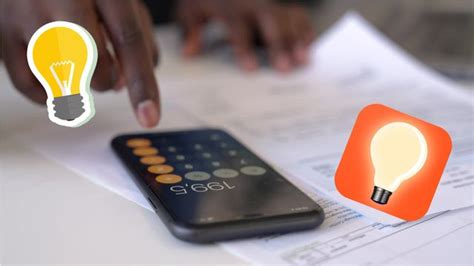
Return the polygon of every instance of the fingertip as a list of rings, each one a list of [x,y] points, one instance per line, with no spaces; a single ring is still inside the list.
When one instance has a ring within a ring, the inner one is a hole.
[[[280,72],[285,73],[289,72],[292,68],[292,65],[290,60],[288,56],[284,55],[277,55],[273,63],[274,68]]]
[[[43,91],[39,92],[41,93],[36,93],[30,96],[31,101],[38,105],[42,106],[46,105],[47,97],[46,93]],[[32,90],[30,91],[34,91],[38,89],[36,88]]]
[[[254,57],[256,56],[247,55],[246,56],[242,56],[238,58],[239,64],[243,70],[251,72],[254,71],[258,68],[258,63],[256,58]]]
[[[301,45],[297,45],[294,49],[293,52],[293,56],[295,59],[296,63],[300,65],[304,65],[308,64],[309,60],[308,49],[307,47]]]
[[[125,79],[123,75],[120,75],[113,87],[113,90],[117,92],[119,92],[125,89]]]
[[[149,99],[138,104],[136,112],[136,114],[138,121],[142,127],[146,128],[150,128],[155,127],[158,123],[160,119],[160,113],[159,109],[157,105],[153,100]]]
[[[116,64],[110,59],[105,60],[103,59],[99,59],[98,65],[93,75],[92,82],[92,86],[94,90],[102,92],[106,91],[110,89],[114,89],[114,85],[118,83],[119,77],[119,70]]]
[[[191,28],[185,37],[184,45],[182,49],[182,55],[188,58],[196,56],[200,52],[201,46],[201,41],[200,30],[197,28]]]
[[[195,56],[199,53],[199,48],[195,43],[188,41],[186,41],[182,49],[182,55],[187,58],[191,58]]]

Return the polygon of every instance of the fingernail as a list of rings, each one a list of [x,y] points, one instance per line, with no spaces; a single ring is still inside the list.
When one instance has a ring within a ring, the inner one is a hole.
[[[186,41],[182,49],[182,53],[184,57],[189,58],[193,57],[198,54],[199,50],[199,48],[196,42],[190,41]]]
[[[308,59],[308,52],[307,48],[306,48],[302,46],[297,46],[295,49],[294,53],[296,61],[300,64],[307,64],[309,60]]]
[[[291,64],[289,58],[286,56],[278,56],[275,61],[275,68],[278,70],[282,72],[286,72],[290,70],[291,68]]]
[[[159,112],[157,106],[155,102],[151,100],[146,100],[140,103],[139,104],[137,110],[137,116],[138,120],[142,127],[149,128],[153,127],[157,125],[159,120]]]

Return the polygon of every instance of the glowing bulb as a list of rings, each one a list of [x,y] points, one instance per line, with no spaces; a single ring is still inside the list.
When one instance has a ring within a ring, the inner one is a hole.
[[[370,147],[370,152],[373,165],[375,169],[374,184],[374,190],[372,196],[373,201],[380,204],[386,204],[394,191],[396,191],[402,182],[414,176],[424,165],[427,157],[427,143],[422,133],[415,127],[407,123],[401,122],[394,122],[385,125],[376,132],[372,139]]]
[[[29,42],[27,54],[28,56],[28,63],[33,73],[43,86],[48,96],[47,105],[50,120],[60,125],[72,127],[80,126],[88,121],[95,113],[93,100],[90,90],[90,81],[96,65],[97,59],[97,49],[94,41],[90,34],[82,27],[73,23],[59,21],[55,21],[47,24],[38,29],[34,34]]]

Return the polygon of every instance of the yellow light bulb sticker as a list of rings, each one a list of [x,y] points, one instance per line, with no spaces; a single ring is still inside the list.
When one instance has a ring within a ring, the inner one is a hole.
[[[28,45],[27,56],[30,69],[46,91],[48,97],[47,102],[48,115],[50,120],[59,125],[69,127],[78,127],[89,121],[95,114],[94,102],[93,97],[90,91],[90,82],[97,63],[97,50],[96,45],[91,35],[82,27],[73,23],[61,21],[56,21],[44,25],[34,33]]]
[[[426,141],[422,133],[415,127],[407,123],[399,122],[394,122],[386,125],[377,131],[372,139],[370,147],[370,154],[375,171],[374,180],[374,191],[372,195],[372,200],[380,204],[386,204],[390,196],[400,185],[404,181],[414,176],[422,167],[426,161],[427,155],[427,146]]]

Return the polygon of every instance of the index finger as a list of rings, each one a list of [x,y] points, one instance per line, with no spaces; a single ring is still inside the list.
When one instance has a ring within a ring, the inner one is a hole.
[[[140,21],[139,2],[130,0],[115,1],[117,0],[101,0],[97,1],[98,9],[108,32],[114,48],[120,62],[128,89],[130,99],[139,123],[144,127],[153,127],[159,122],[159,98],[158,85],[154,75],[153,56],[147,46],[143,30]]]

